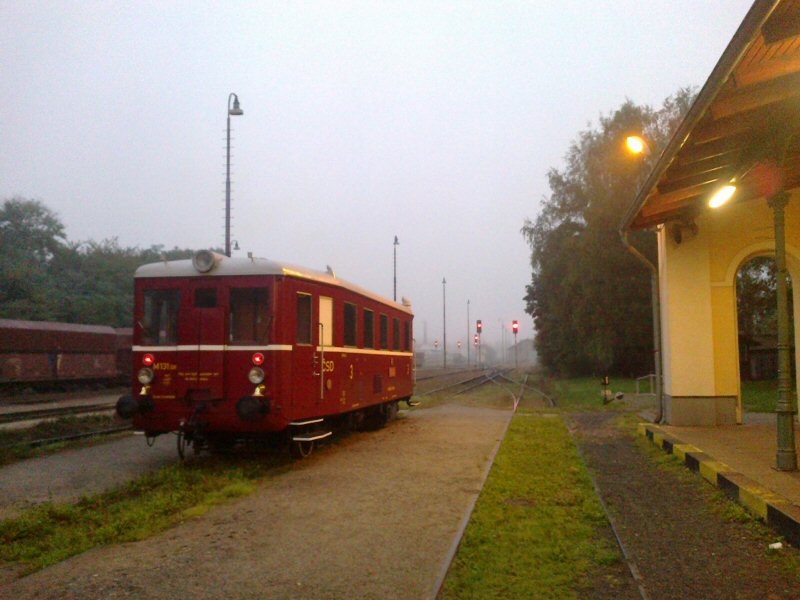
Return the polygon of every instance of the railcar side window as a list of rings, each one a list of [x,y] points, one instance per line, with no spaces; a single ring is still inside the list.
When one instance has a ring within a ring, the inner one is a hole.
[[[381,314],[380,317],[380,349],[388,349],[388,319],[387,315]]]
[[[348,303],[344,303],[344,346],[357,346],[357,309],[355,304]]]
[[[297,344],[312,344],[312,298],[310,294],[298,293],[297,296]]]
[[[410,344],[411,334],[410,336],[411,331],[410,322],[405,320],[404,325],[404,345],[403,347],[404,351],[410,351]]]
[[[217,288],[199,288],[195,290],[195,295],[194,308],[217,308]]]
[[[229,338],[231,343],[268,343],[270,319],[269,306],[269,289],[264,287],[256,288],[230,288],[230,331]]]
[[[180,303],[180,290],[144,290],[144,296],[143,319],[140,324],[142,328],[141,343],[145,345],[169,345],[177,343],[178,315]]]
[[[392,340],[392,347],[395,351],[400,349],[400,326],[399,319],[393,317],[392,329],[393,327]]]
[[[363,346],[366,348],[375,348],[374,323],[374,314],[372,310],[364,309],[364,337]]]

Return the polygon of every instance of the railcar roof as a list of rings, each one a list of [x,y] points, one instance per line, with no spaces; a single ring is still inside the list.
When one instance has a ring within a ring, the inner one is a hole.
[[[349,290],[384,304],[392,305],[399,310],[412,314],[411,308],[379,295],[328,273],[264,258],[244,258],[215,255],[217,260],[214,267],[208,273],[202,273],[196,270],[191,259],[158,262],[142,265],[135,271],[135,278],[202,277],[216,277],[262,275],[291,277],[325,284]]]
[[[67,332],[74,333],[76,332],[115,335],[114,329],[108,326],[96,325],[75,324],[59,322],[0,319],[0,330],[15,330],[61,332]]]

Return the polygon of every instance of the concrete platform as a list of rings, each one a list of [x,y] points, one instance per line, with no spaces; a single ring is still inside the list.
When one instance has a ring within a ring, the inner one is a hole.
[[[773,527],[794,545],[800,546],[800,472],[784,472],[775,470],[777,446],[776,418],[774,414],[753,413],[745,415],[745,424],[709,427],[682,427],[644,423],[639,425],[639,433],[666,451],[674,454],[684,462],[688,468],[696,471],[752,513]],[[800,430],[796,427],[796,443],[800,438]]]

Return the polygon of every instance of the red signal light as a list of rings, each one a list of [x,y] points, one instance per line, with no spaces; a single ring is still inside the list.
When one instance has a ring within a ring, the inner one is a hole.
[[[263,365],[264,361],[264,355],[261,353],[254,353],[252,357],[252,361],[253,365],[258,366],[259,366]]]
[[[476,329],[478,333],[478,334],[482,333],[482,320],[477,320],[476,323]]]
[[[153,355],[148,353],[143,356],[142,361],[144,365],[149,367],[153,365],[155,361]]]
[[[517,320],[512,321],[512,325],[513,333],[516,335],[518,332],[519,328],[519,324]]]

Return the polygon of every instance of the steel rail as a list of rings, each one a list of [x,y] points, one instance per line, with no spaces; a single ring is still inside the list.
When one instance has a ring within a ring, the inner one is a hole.
[[[496,444],[490,456],[481,479],[479,491],[472,499],[467,511],[462,519],[447,555],[432,590],[431,599],[436,600],[440,595],[449,572],[458,550],[462,542],[465,532],[475,508],[478,499],[484,487],[493,466],[496,457],[509,429],[511,423],[515,414],[515,409],[510,412],[502,434]],[[479,385],[491,382],[499,384],[493,381],[490,377],[486,377],[484,382]],[[517,402],[517,398],[512,394],[516,407]]]
[[[48,438],[44,438],[26,441],[18,442],[0,447],[0,449],[10,449],[16,447],[38,447],[67,441],[71,441],[93,437],[99,437],[129,431],[134,428],[130,425],[113,428],[84,432]]]
[[[571,437],[576,448],[581,461],[589,478],[609,524],[626,563],[642,600],[649,600],[649,596],[645,588],[643,579],[640,573],[622,540],[615,522],[603,498],[599,487],[587,464],[584,454],[572,430],[568,428]]]

